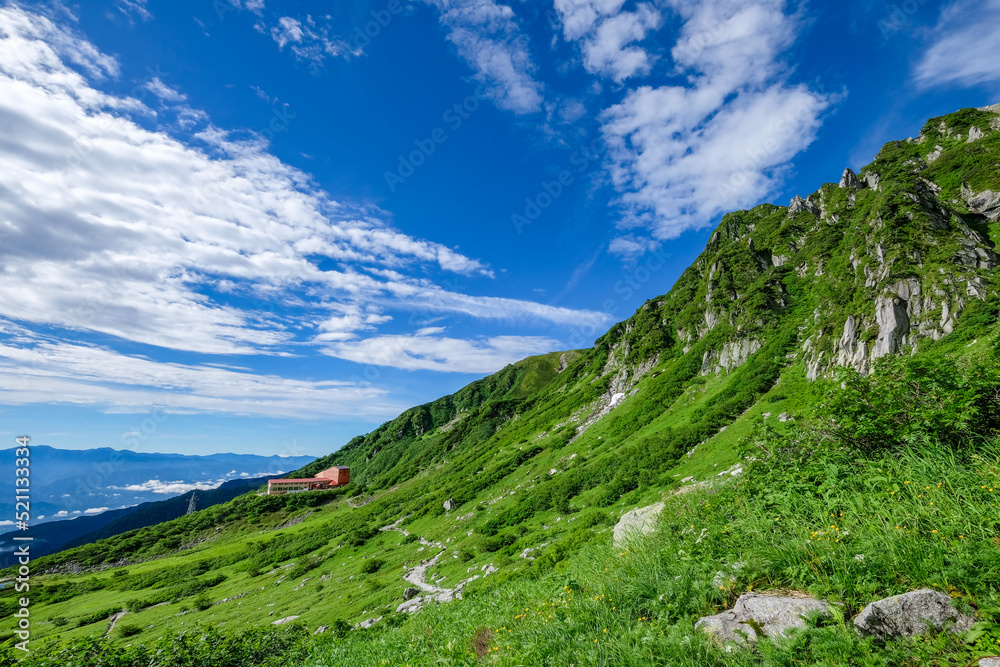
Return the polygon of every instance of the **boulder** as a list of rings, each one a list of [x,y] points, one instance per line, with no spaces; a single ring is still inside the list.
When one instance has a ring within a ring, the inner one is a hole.
[[[635,509],[625,514],[614,527],[614,545],[620,548],[629,537],[648,534],[655,530],[656,520],[664,508],[664,503],[660,502],[650,506]]]
[[[408,601],[412,599],[420,594],[420,590],[416,588],[412,587],[407,587],[403,593],[403,599]]]
[[[416,597],[399,605],[396,610],[397,613],[414,613],[421,610],[425,601],[423,597]]]
[[[829,613],[829,603],[804,596],[775,596],[752,593],[747,593],[739,597],[733,609],[713,616],[701,617],[694,626],[712,635],[721,643],[744,641],[744,636],[752,642],[758,638],[758,630],[764,637],[784,637],[791,628],[805,628],[804,616],[811,612]]]
[[[443,506],[445,510],[446,511],[450,511],[454,508],[456,504],[454,500],[453,499],[449,499],[444,502]]]
[[[958,612],[953,607],[948,595],[928,589],[916,591],[879,600],[867,605],[854,620],[855,627],[860,633],[886,638],[915,636],[927,631],[929,625],[939,629],[949,622],[954,622],[950,630],[957,633],[969,631],[975,620]]]
[[[383,619],[383,616],[379,616],[381,617],[367,619],[361,622],[355,626],[355,629],[359,628],[364,629],[368,629],[372,627]]]
[[[280,625],[288,623],[300,617],[297,615],[290,616],[285,617],[272,622],[273,625]]]

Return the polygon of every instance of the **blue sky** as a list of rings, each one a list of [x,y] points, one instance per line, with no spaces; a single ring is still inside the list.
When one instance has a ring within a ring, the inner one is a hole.
[[[68,448],[105,446],[182,453],[325,454],[412,405],[435,399],[527,355],[588,346],[614,322],[626,318],[646,299],[665,292],[700,251],[723,212],[767,201],[783,204],[869,162],[884,141],[915,135],[929,116],[1000,102],[1000,0],[819,3],[776,0],[556,0],[546,3],[492,0],[381,0],[331,3],[269,0],[91,0],[80,2],[0,2],[0,412],[4,438],[28,432],[36,443]]]

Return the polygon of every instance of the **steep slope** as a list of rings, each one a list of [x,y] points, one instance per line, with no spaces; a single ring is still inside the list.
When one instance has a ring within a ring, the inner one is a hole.
[[[930,121],[917,139],[887,144],[871,165],[784,207],[767,204],[725,216],[705,250],[667,295],[653,299],[586,349],[526,359],[446,397],[411,410],[294,474],[307,475],[334,464],[352,467],[352,484],[343,490],[282,498],[248,496],[188,517],[47,557],[36,563],[38,619],[36,632],[74,639],[106,629],[100,622],[125,605],[134,615],[136,632],[150,638],[192,622],[264,624],[294,615],[310,627],[391,617],[414,576],[472,594],[483,582],[538,576],[607,531],[621,513],[687,481],[717,476],[739,462],[733,446],[757,417],[800,412],[812,402],[812,380],[843,364],[868,373],[874,359],[890,354],[939,355],[962,349],[993,330],[997,314],[995,240],[1000,228],[1000,117],[994,110],[966,110]],[[124,564],[129,571],[111,577],[101,569]]]

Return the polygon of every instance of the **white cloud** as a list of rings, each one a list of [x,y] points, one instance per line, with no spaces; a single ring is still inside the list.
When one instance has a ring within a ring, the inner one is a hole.
[[[14,525],[15,522],[11,520],[0,520],[0,526],[10,526]]]
[[[348,58],[361,55],[363,51],[362,47],[349,45],[341,36],[332,34],[329,24],[330,15],[317,20],[310,15],[306,15],[300,19],[289,16],[279,17],[276,25],[268,27],[262,13],[263,3],[258,8],[248,3],[242,8],[250,10],[262,17],[253,27],[261,34],[269,34],[280,50],[290,45],[290,50],[297,60],[309,63],[313,72],[319,72],[328,56]]]
[[[357,416],[380,417],[396,414],[405,406],[386,400],[385,391],[341,381],[305,381],[231,370],[213,366],[166,363],[122,354],[103,348],[44,340],[22,332],[19,345],[5,344],[0,336],[0,403],[10,405],[49,403],[104,406],[106,410],[118,412],[146,412],[151,405],[165,406],[164,412],[204,412],[267,415],[281,417]]]
[[[520,114],[541,111],[544,90],[541,82],[534,78],[536,67],[529,51],[529,41],[522,31],[511,7],[489,0],[424,0],[440,10],[440,21],[447,30],[447,38],[457,49],[459,56],[472,68],[476,80],[484,85],[486,94],[500,108]]]
[[[109,510],[109,507],[100,507],[96,508],[89,508],[83,511],[84,514],[93,515],[102,513]]]
[[[931,43],[915,67],[914,76],[919,86],[926,88],[937,86],[956,85],[968,87],[990,83],[995,90],[1000,79],[1000,71],[997,66],[1000,61],[1000,0],[959,0],[948,5],[943,9],[938,24],[931,32]]]
[[[277,26],[271,28],[270,33],[271,37],[278,45],[280,50],[289,43],[295,43],[302,42],[305,35],[301,23],[297,20],[287,16],[279,18]]]
[[[355,341],[336,343],[329,346],[324,350],[326,354],[364,364],[393,367],[408,370],[430,370],[448,372],[477,373],[492,373],[529,355],[546,353],[558,349],[558,342],[542,337],[500,336],[473,341],[444,337],[439,335],[443,330],[439,328],[426,328],[413,335],[386,335]]]
[[[609,147],[610,174],[624,213],[620,226],[625,229],[649,229],[657,240],[674,238],[686,230],[706,226],[720,213],[753,205],[778,188],[791,158],[811,143],[830,99],[787,81],[788,71],[779,55],[793,43],[800,26],[800,18],[785,13],[785,0],[760,0],[756,2],[670,0],[683,23],[672,53],[678,75],[687,76],[688,86],[641,87],[630,91],[622,102],[607,110],[602,117],[604,137]],[[624,254],[641,253],[651,242],[632,235],[615,241],[611,249]]]
[[[144,87],[162,100],[173,103],[180,103],[185,101],[187,97],[172,87],[166,84],[157,77],[154,76],[145,82]]]
[[[188,142],[143,126],[158,116],[140,101],[103,93],[94,82],[118,76],[118,63],[69,30],[14,6],[0,11],[0,154],[0,332],[0,372],[21,389],[2,395],[7,402],[103,403],[120,412],[164,403],[167,390],[179,388],[176,410],[284,414],[341,414],[358,410],[378,396],[359,394],[355,388],[295,381],[199,365],[147,363],[107,348],[75,344],[32,334],[31,326],[84,334],[198,354],[284,355],[372,331],[399,312],[431,318],[450,313],[495,320],[536,320],[559,324],[605,323],[605,315],[504,298],[473,296],[434,283],[433,272],[492,278],[490,267],[438,243],[412,238],[386,225],[376,207],[335,202],[305,174],[270,155],[263,140],[237,140],[209,123],[194,109],[187,117],[200,128]],[[179,94],[150,78],[149,85],[165,95]],[[320,269],[316,258],[325,258],[337,268]],[[392,407],[375,400],[371,413]]]
[[[121,487],[108,487],[127,491],[152,493],[166,495],[180,495],[193,490],[211,490],[217,488],[226,480],[222,480],[203,482],[189,483],[182,481],[172,481],[166,482],[156,479],[151,479],[146,482],[139,484],[134,484]],[[86,510],[88,514],[92,510]]]
[[[147,0],[115,0],[115,5],[118,10],[129,17],[136,16],[144,20],[152,19],[152,15],[147,6]]]
[[[65,510],[60,510],[62,511],[58,511],[55,515],[52,516],[57,517],[64,517],[69,516],[69,512]]]
[[[655,59],[647,50],[633,44],[643,40],[662,25],[663,15],[650,3],[639,3],[634,11],[622,12],[624,0],[555,0],[555,6],[563,25],[563,36],[570,41],[582,40],[583,64],[589,72],[610,77],[618,83],[634,76],[648,74]]]
[[[87,57],[94,72],[116,72],[116,65],[47,21],[11,9],[0,11],[0,27],[8,37],[0,40],[0,114],[8,130],[0,140],[5,159],[0,166],[0,234],[6,236],[0,250],[5,278],[0,284],[0,316],[111,335],[142,343],[206,353],[258,353],[290,341],[289,328],[261,314],[206,297],[204,287],[217,286],[231,295],[254,297],[260,303],[297,298],[302,289],[337,311],[348,304],[430,308],[485,317],[532,316],[566,322],[573,312],[520,301],[472,297],[444,290],[425,279],[409,278],[399,271],[420,264],[463,275],[493,275],[487,266],[443,245],[406,236],[378,220],[378,210],[340,204],[312,186],[310,177],[269,155],[263,143],[231,140],[225,133],[209,125],[196,136],[204,148],[186,145],[164,133],[145,130],[119,112],[123,110],[149,111],[135,101],[104,95],[60,61],[54,42],[76,57]],[[341,268],[321,271],[311,258],[324,255]]]

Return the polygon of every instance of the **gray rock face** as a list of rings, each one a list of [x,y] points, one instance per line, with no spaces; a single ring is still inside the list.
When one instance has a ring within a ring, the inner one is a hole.
[[[975,126],[972,126],[970,129],[968,138],[966,143],[971,143],[980,139],[985,136],[982,130]]]
[[[1000,667],[1000,657],[987,657],[980,660],[978,664],[979,667]]]
[[[790,216],[795,215],[804,211],[809,211],[815,215],[819,215],[819,207],[815,202],[805,199],[800,196],[795,196],[791,201],[789,205],[788,214]]]
[[[412,599],[420,594],[420,590],[416,588],[412,587],[407,587],[403,593],[403,599],[408,601]]]
[[[971,190],[967,183],[963,183],[961,194],[966,203],[971,211],[985,216],[993,221],[1000,221],[1000,192],[995,193],[988,190],[978,193]]]
[[[839,186],[841,189],[850,188],[858,189],[862,187],[861,183],[854,172],[849,168],[845,168],[841,180],[840,178]]]
[[[651,533],[655,528],[657,518],[664,508],[664,503],[660,502],[653,505],[633,510],[625,514],[614,527],[614,543],[617,548],[621,547],[629,538]]]
[[[455,506],[455,502],[453,499],[449,499],[444,502],[443,506],[446,511],[451,511]]]
[[[899,351],[902,343],[910,329],[910,323],[907,311],[907,301],[892,294],[879,296],[876,302],[876,320],[879,327],[879,334],[872,353],[875,359],[889,354],[893,354]]]
[[[879,190],[880,177],[879,174],[873,171],[870,171],[866,173],[862,179],[865,184],[871,189],[877,191]]]
[[[854,316],[849,316],[845,324],[843,333],[838,345],[838,365],[851,367],[863,374],[867,374],[870,369],[866,343],[860,339],[857,322]]]
[[[928,589],[923,589],[883,599],[870,604],[853,620],[857,630],[865,634],[888,638],[897,637],[911,637],[924,633],[931,626],[940,629],[948,622],[955,622],[950,631],[958,633],[968,631],[974,623],[974,619],[960,613],[953,608],[950,598],[945,594]]]
[[[763,344],[759,341],[747,338],[728,343],[723,346],[722,352],[719,361],[719,365],[727,370],[737,368],[745,363],[750,356],[762,348]]]
[[[743,633],[752,643],[758,639],[754,624],[768,637],[784,637],[791,628],[805,628],[803,616],[811,612],[828,613],[830,606],[827,602],[805,597],[780,597],[749,593],[740,596],[733,609],[716,615],[700,618],[696,623],[695,627],[707,632],[723,643],[744,641]]]

